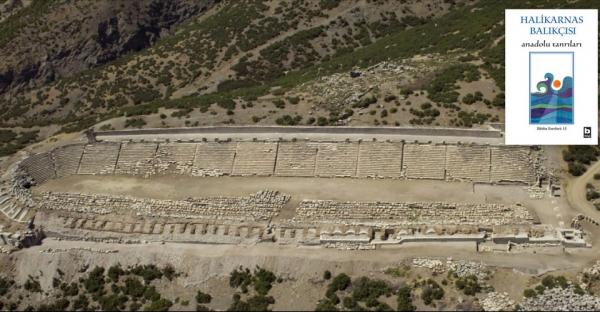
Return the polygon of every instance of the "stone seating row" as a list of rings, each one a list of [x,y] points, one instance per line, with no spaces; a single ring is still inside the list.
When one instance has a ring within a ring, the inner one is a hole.
[[[45,153],[32,156],[24,160],[21,165],[38,184],[52,178],[75,174],[127,174],[147,176],[164,173],[188,174],[195,176],[219,176],[223,175],[244,176],[351,177],[362,177],[452,180],[480,182],[516,182],[530,184],[535,183],[536,169],[535,157],[529,147],[425,144],[378,142],[338,142],[334,143],[301,141],[297,142],[212,142],[190,143],[100,143],[84,145],[74,145],[58,148],[49,154]]]

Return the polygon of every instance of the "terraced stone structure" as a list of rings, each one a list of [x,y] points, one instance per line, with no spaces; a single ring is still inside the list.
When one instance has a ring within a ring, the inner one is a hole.
[[[275,190],[267,190],[241,196],[215,196],[174,199],[141,198],[119,195],[66,192],[48,192],[32,194],[30,189],[49,180],[82,175],[116,175],[146,178],[161,175],[184,175],[196,177],[244,176],[263,177],[369,179],[464,181],[476,183],[535,185],[544,174],[536,148],[469,144],[453,144],[368,140],[321,141],[317,140],[183,140],[103,142],[68,145],[25,158],[15,167],[13,178],[5,182],[0,194],[0,208],[7,216],[25,222],[36,210],[40,221],[56,235],[68,237],[82,237],[108,240],[125,238],[134,240],[138,239],[237,243],[263,241],[284,243],[321,244],[328,246],[361,246],[392,237],[399,242],[421,239],[419,235],[440,235],[454,239],[480,241],[486,230],[495,226],[532,226],[536,219],[532,212],[520,205],[431,202],[390,202],[311,200],[291,197]]]
[[[50,179],[75,174],[104,175],[108,174],[141,176],[146,177],[159,174],[181,174],[197,176],[278,176],[301,177],[339,177],[360,178],[371,177],[401,179],[428,179],[452,181],[456,180],[486,183],[516,183],[533,186],[538,180],[539,176],[536,151],[529,147],[446,144],[434,144],[391,142],[240,142],[223,141],[219,142],[153,143],[141,142],[101,143],[65,146],[46,153],[31,156],[21,162],[20,166],[38,185]]]

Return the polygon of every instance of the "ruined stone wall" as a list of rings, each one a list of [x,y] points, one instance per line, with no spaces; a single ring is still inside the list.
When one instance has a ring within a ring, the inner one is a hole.
[[[267,220],[277,215],[283,207],[289,200],[289,196],[280,194],[275,191],[261,191],[253,195],[238,197],[215,197],[193,198],[182,200],[162,200],[130,197],[126,196],[115,196],[69,193],[55,193],[49,192],[39,195],[35,199],[39,204],[39,209],[58,211],[97,214],[131,214],[139,216],[179,218],[203,218],[219,220],[249,220],[254,221]]]
[[[300,222],[310,220],[318,222],[326,222],[356,224],[363,222],[375,221],[409,225],[432,224],[489,225],[520,224],[530,224],[534,221],[527,209],[521,206],[513,205],[491,204],[453,203],[434,202],[430,203],[418,202],[346,202],[327,200],[303,200],[296,211],[295,220]]]

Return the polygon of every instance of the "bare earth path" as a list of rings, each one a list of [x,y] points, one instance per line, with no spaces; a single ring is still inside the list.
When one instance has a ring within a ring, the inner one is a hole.
[[[600,171],[600,161],[598,161],[588,168],[588,169],[582,176],[575,178],[571,180],[567,183],[566,191],[566,195],[571,207],[582,213],[595,219],[600,219],[600,212],[596,210],[594,206],[586,199],[586,184],[590,182],[594,174]]]
[[[437,201],[487,203],[510,203],[527,201],[527,193],[522,186],[489,186],[483,185],[473,188],[472,183],[462,182],[447,183],[443,181],[429,180],[362,179],[338,178],[278,177],[192,177],[179,175],[159,176],[148,178],[125,176],[104,176],[76,175],[49,181],[35,188],[34,193],[47,191],[101,194],[111,194],[160,199],[185,199],[191,197],[218,196],[245,196],[263,190],[276,190],[292,196],[293,199],[320,199],[350,201],[419,201],[428,202]]]

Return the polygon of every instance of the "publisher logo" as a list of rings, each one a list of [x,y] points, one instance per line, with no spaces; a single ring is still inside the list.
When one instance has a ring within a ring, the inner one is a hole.
[[[592,136],[592,132],[591,127],[584,127],[583,130],[583,137],[586,138],[591,138]]]

